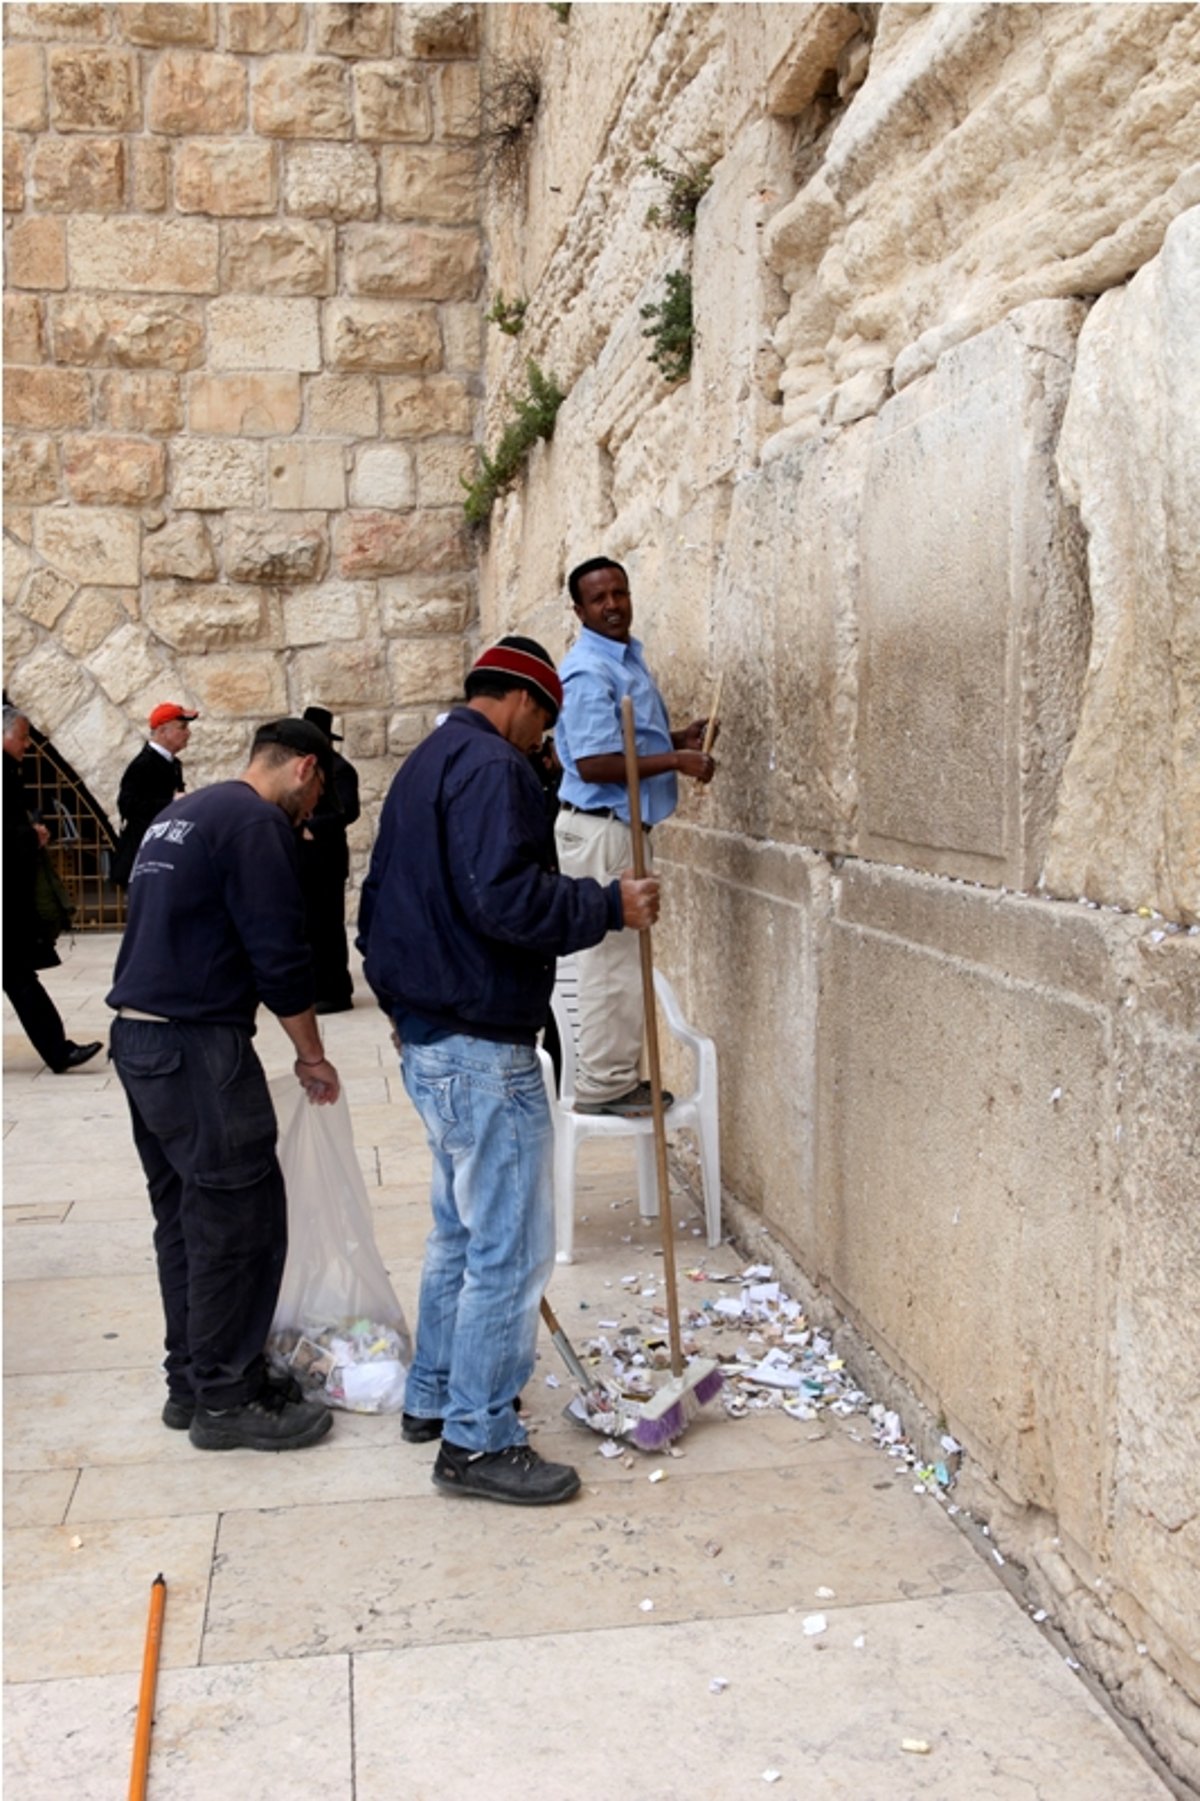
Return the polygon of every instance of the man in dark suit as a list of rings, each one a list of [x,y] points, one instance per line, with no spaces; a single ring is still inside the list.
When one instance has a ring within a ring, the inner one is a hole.
[[[358,776],[351,763],[334,749],[333,776],[302,829],[299,846],[300,878],[305,901],[307,934],[314,966],[317,1013],[326,1014],[348,1010],[353,1006],[345,916],[345,889],[350,871],[347,829],[360,815]],[[314,725],[336,746],[343,738],[332,731],[332,712],[312,705],[304,710],[303,719]]]
[[[173,701],[157,705],[149,715],[150,739],[124,771],[116,805],[124,823],[110,865],[110,878],[116,885],[127,886],[133,862],[146,830],[155,817],[186,788],[178,753],[188,744],[191,723],[200,716]]]

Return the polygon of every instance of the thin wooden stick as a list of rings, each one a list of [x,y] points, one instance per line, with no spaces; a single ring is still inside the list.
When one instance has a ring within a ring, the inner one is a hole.
[[[724,678],[723,670],[718,677],[714,695],[707,722],[702,748],[704,753],[710,755],[717,725]]]
[[[144,1801],[148,1771],[151,1732],[166,1595],[166,1583],[163,1575],[159,1572],[152,1585],[144,1653],[129,1794],[129,1801]]]
[[[663,1104],[651,938],[649,927],[638,932],[648,1060],[650,1071],[660,1223],[667,1296],[672,1376],[679,1379],[684,1372],[667,1167],[665,1116]],[[627,695],[622,702],[622,717],[635,877],[642,879],[645,874],[644,836],[640,810],[640,788],[632,700]]]

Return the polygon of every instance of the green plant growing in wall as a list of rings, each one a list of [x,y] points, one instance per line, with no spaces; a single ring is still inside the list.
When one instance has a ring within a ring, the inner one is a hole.
[[[658,366],[666,381],[673,384],[686,379],[690,371],[693,348],[692,278],[686,271],[673,271],[665,277],[666,293],[660,302],[647,304],[640,309],[640,316],[651,322],[641,335],[654,341],[654,349],[649,352],[649,360]]]
[[[529,358],[526,365],[527,391],[514,402],[514,409],[500,436],[494,455],[480,449],[478,474],[473,481],[461,478],[465,491],[464,512],[468,525],[479,528],[486,526],[496,499],[513,485],[521,473],[535,442],[552,439],[557,413],[566,396],[552,375],[544,375],[534,360]]]
[[[571,0],[547,0],[550,8],[561,23],[566,24],[569,20],[571,9]]]
[[[646,215],[646,224],[667,228],[689,237],[695,233],[697,211],[700,203],[712,184],[713,163],[696,164],[685,158],[683,169],[674,169],[655,156],[646,157],[644,166],[667,184],[667,197],[661,204],[656,203],[649,208]]]
[[[528,297],[506,299],[502,292],[498,292],[491,308],[485,315],[486,321],[496,324],[501,332],[510,336],[519,336],[524,328],[525,317],[529,303]]]

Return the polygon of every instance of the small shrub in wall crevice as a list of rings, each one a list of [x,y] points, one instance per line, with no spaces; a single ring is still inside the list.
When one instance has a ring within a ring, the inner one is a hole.
[[[468,524],[475,528],[486,528],[495,500],[513,485],[522,472],[533,447],[538,441],[552,438],[558,410],[566,397],[553,375],[544,375],[532,357],[526,364],[527,392],[515,400],[512,414],[505,426],[492,457],[480,448],[478,473],[473,481],[462,480],[465,489],[464,512]]]

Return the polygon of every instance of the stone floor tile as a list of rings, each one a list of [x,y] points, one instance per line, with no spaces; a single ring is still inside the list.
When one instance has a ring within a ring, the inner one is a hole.
[[[140,1218],[98,1220],[83,1218],[73,1212],[68,1224],[27,1224],[6,1233],[4,1245],[5,1275],[8,1281],[130,1275],[154,1277],[155,1265],[149,1204],[143,1193],[143,1212]]]
[[[63,1523],[80,1475],[78,1468],[42,1469],[26,1472],[5,1471],[3,1486],[3,1506],[5,1529],[26,1526],[55,1526]]]
[[[5,1284],[4,1313],[4,1369],[10,1373],[48,1373],[52,1371],[157,1367],[162,1357],[162,1320],[156,1279],[148,1275],[16,1281]]]
[[[1164,1801],[1167,1791],[1005,1593],[992,1591],[869,1605],[813,1602],[827,1616],[828,1630],[816,1638],[803,1636],[805,1605],[795,1613],[661,1625],[639,1633],[590,1630],[363,1654],[354,1660],[356,1801],[393,1801],[402,1770],[405,1801],[445,1801],[455,1770],[488,1771],[487,1794],[495,1801],[512,1801],[529,1794],[580,1801],[721,1801],[762,1792],[789,1801],[1107,1801]],[[927,1756],[903,1751],[905,1737],[929,1743]],[[767,1770],[779,1771],[779,1781],[763,1788]],[[719,1694],[709,1687],[716,1676],[729,1682]]]
[[[215,1669],[162,1669],[157,1688],[148,1791],[154,1801],[210,1801],[232,1796],[247,1801],[352,1801],[349,1662],[345,1657],[316,1657],[293,1663],[268,1662]],[[108,1801],[127,1792],[137,1714],[138,1682],[134,1674],[10,1685],[5,1692],[4,1784],[12,1801]],[[166,1622],[169,1627],[177,1595],[168,1587]]]

